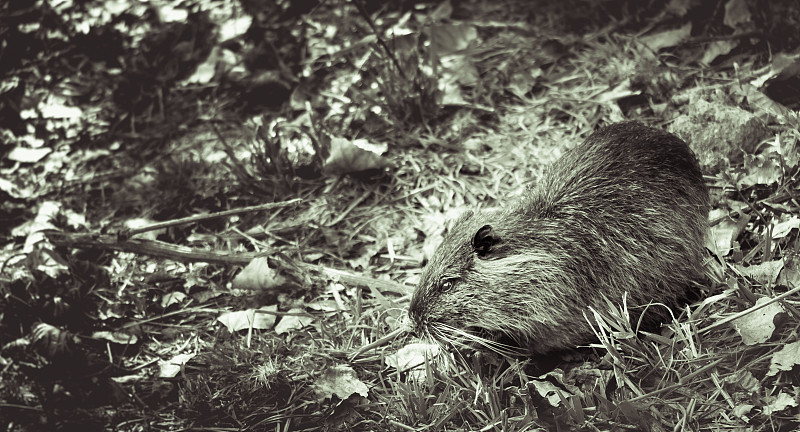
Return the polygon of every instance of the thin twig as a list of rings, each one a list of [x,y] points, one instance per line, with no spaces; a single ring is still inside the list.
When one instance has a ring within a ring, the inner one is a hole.
[[[238,265],[246,265],[255,258],[264,256],[264,253],[244,252],[225,252],[202,250],[180,245],[176,245],[156,240],[132,238],[121,240],[115,235],[83,233],[65,233],[55,230],[42,230],[43,233],[53,245],[78,248],[99,249],[133,253],[164,258],[182,262],[207,262]],[[411,291],[412,287],[386,280],[377,279],[323,266],[301,262],[291,263],[304,270],[322,273],[327,277],[339,280],[347,284],[375,289],[383,292],[387,291],[405,295]]]
[[[137,228],[132,229],[125,231],[126,236],[131,236],[145,232],[201,221],[218,218],[247,213],[286,207],[300,202],[301,198],[298,198],[287,201],[269,203],[253,206],[229,210],[207,214],[196,215],[183,218],[160,222]]]
[[[797,287],[785,293],[775,297],[761,304],[756,305],[718,321],[702,329],[698,330],[698,333],[704,333],[729,322],[765,307],[771,304],[782,300],[800,291],[800,287]]]

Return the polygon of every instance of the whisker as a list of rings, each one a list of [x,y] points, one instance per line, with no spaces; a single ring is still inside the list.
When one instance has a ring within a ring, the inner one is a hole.
[[[437,323],[430,328],[435,331],[440,337],[439,339],[459,348],[473,350],[475,346],[464,342],[465,340],[472,343],[503,356],[512,357],[524,354],[524,351],[519,347],[479,336],[470,332],[442,323]]]

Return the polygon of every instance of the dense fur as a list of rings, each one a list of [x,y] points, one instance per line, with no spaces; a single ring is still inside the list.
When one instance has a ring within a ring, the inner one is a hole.
[[[683,299],[692,282],[702,278],[703,241],[709,208],[708,192],[693,153],[683,141],[668,133],[632,122],[613,125],[597,131],[551,166],[537,184],[501,211],[468,212],[456,220],[426,267],[411,303],[409,314],[418,332],[444,342],[470,345],[488,343],[485,348],[503,350],[474,336],[505,335],[531,354],[578,346],[591,340],[593,334],[583,314],[590,306],[602,311],[605,307],[604,297],[620,303],[626,291],[629,307],[656,302],[673,306]],[[644,316],[654,321],[661,317],[649,314]]]

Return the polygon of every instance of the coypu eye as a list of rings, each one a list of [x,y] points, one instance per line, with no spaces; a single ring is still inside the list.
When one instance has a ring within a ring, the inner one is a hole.
[[[452,290],[452,289],[455,285],[455,279],[453,278],[448,278],[440,282],[439,287],[439,291],[442,292],[446,292]]]
[[[472,242],[473,250],[481,257],[487,256],[491,251],[492,247],[501,240],[496,235],[491,225],[485,225],[479,229],[473,238]]]

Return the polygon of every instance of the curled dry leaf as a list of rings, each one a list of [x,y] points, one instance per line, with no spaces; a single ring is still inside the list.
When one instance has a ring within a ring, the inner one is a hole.
[[[765,405],[762,412],[764,415],[768,416],[782,411],[789,407],[794,407],[798,406],[798,402],[797,398],[789,395],[781,391],[777,396],[767,396],[767,400],[770,400],[769,404]]]
[[[750,404],[741,404],[734,407],[733,412],[734,415],[746,421],[749,421],[749,418],[747,416],[750,412],[756,405]]]
[[[124,225],[127,229],[131,229],[131,230],[148,226],[157,222],[151,219],[143,218],[132,218],[125,221]],[[155,241],[159,235],[166,233],[166,229],[162,227],[162,229],[147,231],[136,234],[132,237]]]
[[[744,160],[744,168],[746,175],[737,179],[737,183],[742,189],[754,185],[770,185],[779,182],[783,174],[783,169],[780,161],[775,153],[751,155],[746,154],[743,156]]]
[[[195,357],[195,354],[179,354],[168,360],[163,360],[159,361],[159,377],[165,378],[169,378],[177,376],[183,366],[190,360]]]
[[[179,304],[183,302],[187,296],[185,293],[178,291],[174,292],[168,293],[162,296],[161,303],[161,308],[165,309],[170,306],[175,304]]]
[[[420,382],[426,377],[426,372],[425,367],[426,361],[437,357],[440,353],[440,348],[438,345],[425,343],[412,343],[400,349],[394,354],[386,356],[385,362],[388,366],[392,367],[401,372],[407,372],[410,380]]]
[[[556,407],[562,405],[562,401],[567,401],[577,395],[582,395],[579,388],[568,383],[565,379],[562,369],[555,369],[529,382],[528,390],[535,389],[540,396],[548,400],[551,406]]]
[[[751,21],[751,14],[745,0],[728,0],[725,5],[725,12],[723,22],[726,26],[733,28],[738,28],[743,24],[745,24]]]
[[[791,230],[796,229],[800,229],[800,219],[795,215],[784,215],[779,222],[772,224],[772,239],[775,240],[782,239],[790,234]]]
[[[384,168],[388,163],[381,155],[387,151],[387,145],[378,145],[372,144],[363,139],[349,140],[342,138],[335,137],[331,139],[331,148],[330,155],[324,163],[323,169],[326,174],[331,175],[346,174]]]
[[[705,65],[709,65],[717,58],[727,54],[739,44],[734,40],[720,40],[709,43],[704,54],[699,62]]]
[[[529,391],[534,390],[543,398],[547,400],[552,407],[557,407],[561,405],[562,398],[566,400],[567,398],[571,397],[571,395],[549,381],[536,379],[528,382],[528,387]]]
[[[278,334],[282,334],[290,332],[292,330],[300,329],[308,325],[313,321],[313,317],[305,313],[305,311],[301,308],[293,308],[288,311],[289,315],[284,315],[275,327],[275,332]]]
[[[742,338],[742,341],[747,345],[754,345],[765,342],[771,338],[775,331],[776,327],[774,322],[777,315],[785,312],[783,306],[778,303],[771,304],[732,321],[732,325]],[[763,296],[756,301],[756,306],[772,300]]]
[[[92,338],[104,340],[115,344],[124,345],[130,345],[135,344],[139,341],[136,335],[121,332],[101,331],[96,332],[92,333]]]
[[[449,55],[462,50],[469,48],[472,43],[477,42],[478,38],[478,33],[476,28],[468,24],[460,23],[458,24],[440,24],[429,26],[423,30],[427,36],[431,39],[431,49],[436,51],[437,55],[442,56]]]
[[[726,378],[725,381],[732,384],[737,387],[742,389],[748,392],[753,393],[758,392],[760,388],[760,383],[758,379],[749,371],[745,370],[739,370],[732,375]]]
[[[258,313],[257,310],[272,312],[277,312],[277,305],[272,305],[268,306],[264,306],[258,309],[251,309],[224,313],[217,318],[231,333],[241,330],[253,328],[254,329],[267,329],[272,328],[276,321],[276,317],[274,313]]]
[[[735,240],[746,226],[749,221],[749,215],[739,213],[738,218],[726,217],[727,211],[723,209],[713,209],[709,215],[709,220],[714,220],[723,218],[720,222],[712,227],[709,231],[706,238],[706,247],[719,256],[723,257],[728,255],[734,247]]]
[[[9,160],[22,163],[36,163],[52,152],[52,149],[48,148],[38,148],[16,147],[5,156]]]
[[[739,265],[734,266],[743,274],[750,277],[759,283],[772,286],[775,283],[780,273],[784,266],[784,260],[776,260],[746,267]]]
[[[794,257],[784,258],[784,266],[778,277],[776,284],[792,287],[800,286],[800,266],[798,260],[799,257]]]
[[[439,355],[440,351],[440,347],[436,344],[420,343],[411,343],[398,350],[397,353],[386,356],[385,361],[387,365],[400,371],[404,371],[413,368],[420,367],[425,364],[426,359],[431,359]]]
[[[330,368],[325,371],[315,384],[315,389],[319,400],[330,398],[335,394],[340,400],[345,400],[355,393],[363,397],[368,397],[368,387],[363,382],[359,380],[354,370],[349,365],[339,365]]]
[[[797,341],[784,346],[781,350],[774,354],[771,360],[770,367],[767,376],[772,376],[776,375],[781,371],[789,371],[795,366],[800,364],[800,341]]]
[[[284,282],[284,278],[276,273],[275,270],[269,267],[267,257],[256,257],[236,276],[232,282],[232,287],[236,289],[257,290],[269,289],[281,284]]]
[[[654,52],[656,52],[663,48],[666,48],[676,46],[691,35],[692,23],[687,23],[682,27],[661,32],[646,36],[639,39],[641,43],[642,43]]]

